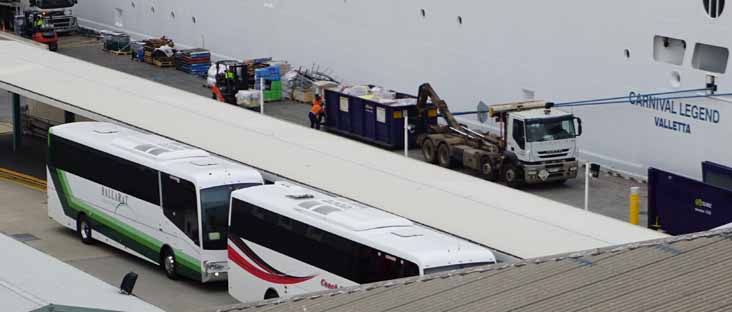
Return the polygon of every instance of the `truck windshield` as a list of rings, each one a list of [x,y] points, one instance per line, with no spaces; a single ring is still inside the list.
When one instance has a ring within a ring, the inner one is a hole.
[[[74,5],[73,1],[69,0],[38,0],[37,3],[37,7],[43,9],[51,9],[66,8],[74,6]]]
[[[574,118],[568,116],[559,118],[545,119],[529,120],[526,125],[527,135],[527,142],[536,142],[558,140],[574,138],[576,136],[574,124]]]
[[[259,185],[255,183],[248,183],[244,184],[239,184],[219,186],[201,190],[200,196],[201,202],[203,237],[203,249],[210,250],[224,250],[227,246],[227,239],[228,233],[227,228],[230,197],[231,193],[236,190],[252,186]]]

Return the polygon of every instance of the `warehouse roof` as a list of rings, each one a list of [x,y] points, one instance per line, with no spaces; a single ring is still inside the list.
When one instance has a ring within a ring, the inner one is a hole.
[[[91,118],[126,124],[197,147],[303,184],[358,201],[471,240],[521,258],[531,258],[663,237],[665,235],[600,215],[589,213],[573,207],[422,162],[416,161],[364,144],[259,114],[137,77],[48,51],[10,41],[0,41],[0,88]]]
[[[385,282],[296,297],[288,300],[274,300],[215,309],[219,312],[356,311],[363,312],[390,311],[413,311],[418,312],[441,311],[698,311],[729,311],[732,307],[732,295],[729,291],[732,285],[732,230],[726,230],[683,236],[590,251],[552,258],[544,258],[509,264],[500,264],[422,277]]]

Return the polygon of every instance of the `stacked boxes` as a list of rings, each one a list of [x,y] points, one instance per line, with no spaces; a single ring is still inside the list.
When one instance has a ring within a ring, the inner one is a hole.
[[[182,50],[176,53],[175,60],[176,69],[180,70],[187,73],[201,76],[206,75],[211,65],[211,55],[209,51],[204,49],[190,49],[188,50]]]
[[[282,100],[282,82],[280,78],[280,66],[270,66],[268,67],[255,69],[255,79],[256,83],[255,86],[259,91],[261,82],[262,78],[265,82],[264,100],[268,102],[274,101],[278,101]]]

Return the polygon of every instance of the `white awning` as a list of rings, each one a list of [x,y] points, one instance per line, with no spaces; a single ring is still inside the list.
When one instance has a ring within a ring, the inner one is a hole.
[[[585,212],[576,208],[425,163],[408,159],[384,150],[224,104],[180,90],[55,53],[8,41],[0,41],[0,88],[83,115],[120,122],[192,145],[298,182],[362,202],[522,258],[530,258],[658,238],[665,235],[600,215]]]

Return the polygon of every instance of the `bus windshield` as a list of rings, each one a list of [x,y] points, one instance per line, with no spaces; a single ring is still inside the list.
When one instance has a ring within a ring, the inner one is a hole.
[[[574,138],[577,135],[575,134],[574,119],[570,116],[558,118],[546,119],[528,120],[526,125],[527,137],[527,142],[537,142],[558,140]]]
[[[260,185],[256,183],[247,183],[243,184],[239,184],[219,186],[201,190],[201,213],[203,233],[203,249],[210,250],[225,250],[227,247],[227,239],[228,233],[227,229],[230,194],[234,191],[252,186]]]
[[[424,270],[424,274],[427,275],[437,273],[445,272],[473,267],[493,264],[496,262],[478,262],[476,263],[471,263],[452,265],[438,267],[428,268]]]
[[[37,3],[37,7],[43,9],[55,9],[73,7],[75,3],[70,0],[38,0]]]

